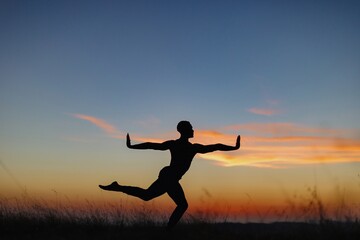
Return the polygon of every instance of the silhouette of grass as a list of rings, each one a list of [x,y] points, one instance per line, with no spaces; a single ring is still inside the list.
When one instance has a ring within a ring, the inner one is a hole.
[[[316,188],[308,188],[309,197],[304,200],[302,204],[290,202],[289,207],[279,214],[278,219],[287,220],[286,211],[297,211],[301,213],[296,221],[285,221],[270,223],[242,223],[228,222],[227,217],[223,218],[210,210],[200,211],[186,215],[182,222],[171,232],[166,232],[164,228],[168,215],[157,212],[156,207],[149,207],[144,204],[142,208],[126,209],[121,203],[115,204],[106,203],[101,205],[86,201],[86,204],[81,206],[58,200],[51,202],[31,198],[26,196],[20,199],[11,199],[0,197],[0,239],[290,239],[294,240],[301,239],[360,239],[360,225],[359,218],[354,215],[343,216],[339,219],[330,219],[326,208],[319,196]],[[343,213],[348,213],[343,205]]]

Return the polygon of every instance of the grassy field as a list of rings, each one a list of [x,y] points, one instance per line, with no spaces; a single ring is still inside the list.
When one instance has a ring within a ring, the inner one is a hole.
[[[289,239],[294,240],[303,239],[360,239],[360,223],[358,217],[346,218],[341,221],[326,219],[323,210],[319,206],[315,209],[319,217],[316,221],[257,223],[237,223],[219,220],[211,220],[211,212],[207,215],[187,217],[171,232],[167,232],[164,227],[167,218],[155,210],[143,209],[125,211],[121,205],[109,205],[100,206],[87,202],[86,206],[81,207],[71,205],[61,202],[49,202],[27,198],[21,200],[0,198],[0,239]]]

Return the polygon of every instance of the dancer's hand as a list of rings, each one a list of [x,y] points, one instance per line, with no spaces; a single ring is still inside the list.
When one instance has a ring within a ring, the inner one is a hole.
[[[128,148],[131,148],[131,142],[129,134],[127,132],[126,140],[126,144]]]
[[[236,141],[236,143],[235,148],[238,149],[240,148],[240,143],[241,137],[242,136],[238,135]]]

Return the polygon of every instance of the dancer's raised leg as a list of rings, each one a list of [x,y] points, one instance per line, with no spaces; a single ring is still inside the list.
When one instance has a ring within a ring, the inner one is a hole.
[[[166,191],[166,184],[165,182],[160,180],[161,179],[157,179],[148,189],[144,189],[139,187],[129,186],[125,186],[119,185],[116,181],[111,184],[106,186],[99,185],[100,188],[104,190],[122,192],[129,195],[137,197],[145,201],[147,201],[159,196],[165,193]]]
[[[100,188],[104,190],[111,191],[121,191],[121,186],[115,181],[110,184],[108,185],[99,185]]]

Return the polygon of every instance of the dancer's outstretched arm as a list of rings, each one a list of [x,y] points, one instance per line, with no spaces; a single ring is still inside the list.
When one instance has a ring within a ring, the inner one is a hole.
[[[168,141],[161,143],[156,143],[148,142],[137,144],[132,145],[131,142],[129,134],[127,134],[127,139],[126,143],[128,148],[135,149],[145,149],[162,150],[168,150],[172,141]]]
[[[216,151],[229,151],[236,150],[240,148],[240,142],[241,138],[239,134],[237,137],[235,146],[231,146],[222,144],[216,144],[208,145],[194,144],[196,148],[196,152],[199,153],[206,153]]]

